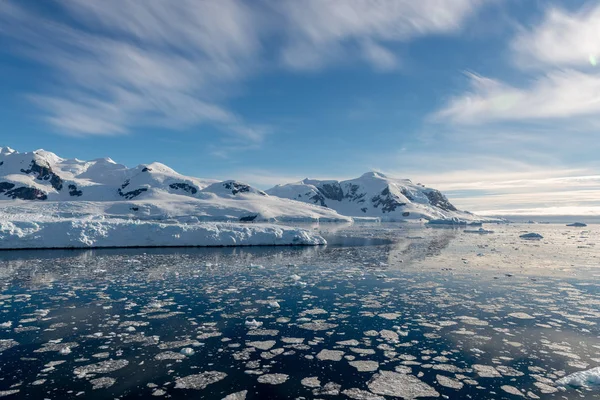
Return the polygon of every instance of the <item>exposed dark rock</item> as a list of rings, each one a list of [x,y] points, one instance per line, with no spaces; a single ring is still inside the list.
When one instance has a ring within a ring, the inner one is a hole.
[[[368,209],[367,207],[363,207],[362,209],[361,207],[361,211],[364,213],[366,213]]]
[[[323,195],[320,193],[318,193],[311,197],[310,196],[310,200],[312,200],[314,204],[318,204],[322,206],[323,207],[328,207],[326,203],[325,204],[325,199]]]
[[[8,182],[0,182],[0,193],[2,193],[11,189],[15,187],[15,184]]]
[[[237,193],[241,193],[250,192],[252,188],[248,185],[239,182],[231,181],[229,182],[225,182],[223,185],[225,188],[231,190],[233,195],[236,195]],[[262,191],[257,191],[257,193],[262,195],[266,195],[266,193]]]
[[[134,206],[130,207],[130,209],[134,211],[138,211],[139,209],[139,207],[132,207]]]
[[[380,195],[374,196],[371,200],[375,208],[381,207],[382,213],[391,212],[395,211],[397,207],[405,206],[406,204],[399,201],[399,198],[391,193],[388,186],[381,193]]]
[[[258,216],[258,214],[254,214],[256,215],[252,215],[240,217],[239,221],[242,222],[251,222],[255,220]]]
[[[402,216],[406,217],[410,216],[410,212],[403,212]]]
[[[357,193],[360,188],[360,186],[352,184],[350,184],[345,187],[348,191],[344,197],[353,201],[355,201],[358,203],[364,203],[364,198],[366,194],[364,193]]]
[[[119,195],[126,198],[126,199],[130,200],[138,196],[142,193],[147,191],[149,189],[145,188],[140,188],[125,193],[124,194],[120,188],[118,191]]]
[[[142,172],[151,172],[152,170],[152,169],[148,167],[144,167],[142,170]]]
[[[4,195],[13,199],[32,200],[47,200],[47,194],[40,190],[35,188],[25,187],[20,187],[7,191]]]
[[[401,191],[401,192],[409,201],[413,202],[414,200],[414,199],[411,194],[406,188],[402,188]]]
[[[129,185],[130,181],[128,178],[121,186],[121,189],[123,189]]]
[[[78,190],[76,185],[72,184],[69,184],[68,186],[69,190],[69,194],[72,196],[78,196],[76,197],[82,196],[83,193],[82,190]]]
[[[446,211],[458,211],[456,207],[452,205],[444,195],[440,192],[436,190],[431,190],[429,191],[425,191],[424,193],[428,198],[431,205],[439,208]]]
[[[60,191],[63,186],[63,180],[59,176],[55,174],[50,166],[39,165],[35,159],[31,161],[30,166],[28,170],[21,169],[21,172],[28,174],[33,173],[37,173],[36,179],[41,180],[47,181],[49,180],[52,186],[55,190]]]
[[[4,163],[4,161],[0,161],[0,165],[1,167]]]
[[[196,194],[198,190],[197,188],[193,186],[186,183],[174,183],[169,185],[170,188],[175,189],[181,189],[192,194]]]
[[[338,182],[333,183],[325,183],[317,187],[318,191],[326,198],[332,200],[341,201],[344,197],[343,191]]]

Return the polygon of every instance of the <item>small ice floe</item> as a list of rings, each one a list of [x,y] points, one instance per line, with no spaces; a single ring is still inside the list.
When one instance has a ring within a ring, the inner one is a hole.
[[[191,375],[182,378],[178,378],[176,381],[175,389],[188,389],[201,390],[205,389],[209,385],[218,382],[226,378],[227,374],[222,372],[214,371],[207,371],[199,374]]]
[[[243,390],[243,391],[233,393],[228,395],[221,400],[245,400],[248,392],[247,390]]]
[[[529,233],[523,234],[519,236],[521,239],[530,240],[538,240],[543,239],[543,236],[541,234],[531,232],[533,233]]]
[[[480,229],[474,230],[467,229],[462,232],[467,233],[485,234],[492,234],[495,232],[491,230],[487,230],[483,228],[478,228]]]
[[[20,344],[19,343],[12,339],[0,339],[0,353],[11,348],[16,346]]]
[[[258,377],[257,381],[260,383],[265,384],[278,385],[283,383],[287,381],[289,377],[288,375],[284,374],[279,374],[275,373],[277,374],[265,374]]]
[[[505,385],[501,386],[501,389],[507,393],[511,394],[512,395],[521,397],[525,397],[525,395],[519,391],[516,387],[508,385]]]
[[[359,400],[386,400],[383,396],[376,395],[370,392],[356,388],[350,388],[352,389],[347,389],[341,392],[350,399]]]
[[[348,364],[355,368],[356,368],[358,372],[372,372],[377,371],[379,367],[379,363],[376,361],[352,361]]]
[[[567,386],[577,388],[581,388],[589,390],[600,390],[600,367],[596,367],[585,371],[579,371],[572,374],[566,376],[556,381],[556,384],[560,386]]]
[[[453,389],[458,390],[462,389],[464,385],[463,383],[457,380],[441,375],[437,374],[436,377],[437,382],[442,386]]]
[[[321,383],[318,377],[306,377],[301,380],[301,384],[306,387],[313,388],[317,388],[321,387]]]
[[[98,378],[90,380],[90,382],[93,386],[92,389],[94,390],[107,388],[113,386],[116,381],[114,378],[108,377],[100,377],[102,378]]]
[[[185,347],[180,350],[180,353],[185,356],[189,356],[187,357],[194,355],[195,353],[194,349],[193,349],[189,347]]]
[[[405,374],[389,371],[381,371],[375,374],[367,384],[369,390],[373,393],[381,395],[412,399],[420,397],[439,397],[440,394],[432,387],[411,374]]]
[[[82,378],[89,374],[103,374],[115,371],[123,368],[130,363],[126,360],[120,359],[122,360],[114,360],[104,361],[94,364],[78,367],[74,369],[74,374],[81,378]]]
[[[276,301],[270,301],[268,304],[269,307],[272,308],[280,308],[280,304]]]
[[[344,354],[344,351],[323,349],[317,354],[316,358],[322,361],[341,361],[342,358]]]
[[[10,329],[12,327],[13,323],[12,321],[6,321],[8,322],[0,323],[0,329]]]
[[[59,354],[63,355],[67,355],[71,353],[72,352],[70,347],[66,346],[61,348],[60,347]]]
[[[247,347],[252,347],[265,351],[270,349],[276,344],[276,340],[270,340],[266,341],[258,341],[246,342]]]
[[[523,312],[514,312],[516,313],[512,313],[508,314],[508,316],[513,318],[525,320],[531,319],[535,319],[535,317]]]
[[[263,325],[263,322],[255,321],[257,320],[254,319],[250,320],[246,320],[244,325],[252,329],[255,328],[257,328]]]
[[[587,224],[579,222],[573,222],[575,223],[568,224],[565,226],[572,227],[587,227]]]
[[[301,279],[300,275],[294,274],[290,276],[290,280],[295,281],[300,281]]]

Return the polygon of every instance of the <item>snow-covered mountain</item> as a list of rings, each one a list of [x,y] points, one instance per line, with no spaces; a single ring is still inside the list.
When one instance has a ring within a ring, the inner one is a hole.
[[[129,168],[108,158],[85,161],[74,159],[64,159],[51,152],[40,150],[23,153],[5,147],[0,149],[0,214],[5,215],[28,214],[41,216],[69,218],[74,216],[99,215],[146,219],[188,219],[192,221],[275,221],[351,221],[349,217],[342,216],[333,210],[273,196],[241,182],[200,179],[182,175],[160,162]],[[5,201],[1,200],[28,200],[24,201]]]
[[[395,179],[376,172],[369,172],[356,179],[344,181],[323,181],[306,179],[298,183],[279,185],[265,192],[244,183],[233,180],[221,181],[184,176],[165,165],[157,162],[129,168],[108,158],[86,161],[62,158],[53,153],[43,150],[21,153],[7,147],[0,147],[0,217],[19,214],[53,218],[67,218],[87,216],[113,216],[145,220],[216,221],[352,221],[353,217],[375,217],[385,221],[395,221],[416,219],[435,220],[457,219],[471,221],[479,220],[472,214],[456,209],[441,192],[404,179]]]
[[[299,182],[276,186],[266,191],[269,195],[296,200],[329,208],[335,210],[340,214],[355,217],[376,217],[386,221],[396,221],[414,219],[436,220],[441,219],[457,219],[470,221],[477,220],[476,216],[470,213],[458,210],[440,191],[417,184],[413,184],[410,180],[392,178],[377,172],[368,172],[358,178],[344,181],[328,180],[317,180],[305,179]]]

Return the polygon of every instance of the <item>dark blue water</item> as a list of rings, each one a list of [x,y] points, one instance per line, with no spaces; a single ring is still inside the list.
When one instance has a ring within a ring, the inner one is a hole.
[[[435,237],[414,241],[402,247],[403,263],[390,263],[392,247],[388,242],[375,242],[374,246],[346,246],[354,241],[325,248],[180,249],[14,252],[1,254],[0,324],[0,346],[9,347],[0,353],[0,391],[19,391],[6,398],[52,398],[121,399],[157,397],[222,399],[229,394],[246,390],[248,399],[349,398],[349,389],[377,392],[377,372],[389,371],[414,377],[407,390],[424,390],[453,399],[517,398],[509,389],[544,398],[594,398],[598,392],[573,389],[557,390],[553,382],[564,375],[599,365],[599,282],[546,276],[505,276],[497,274],[450,274],[443,271],[418,270],[408,261],[434,257],[444,251],[454,237],[452,233],[436,233]],[[210,372],[221,373],[221,378],[201,389],[182,389],[183,378]],[[285,374],[285,382],[275,385],[259,382],[260,375]],[[338,361],[317,359],[322,349],[344,352]],[[84,367],[108,361],[110,371],[80,373]],[[167,353],[178,358],[183,347],[194,351],[180,360],[157,360],[156,355]],[[360,372],[350,362],[371,361],[372,370]],[[317,377],[321,387],[312,388],[302,384],[303,378]],[[101,377],[111,378],[109,387],[92,389]],[[245,322],[253,319],[262,324],[258,329],[250,329]],[[441,384],[444,376],[453,380],[455,389]],[[302,343],[292,343],[288,338],[302,339]],[[337,344],[353,339],[357,344]],[[10,348],[7,339],[18,343]]]

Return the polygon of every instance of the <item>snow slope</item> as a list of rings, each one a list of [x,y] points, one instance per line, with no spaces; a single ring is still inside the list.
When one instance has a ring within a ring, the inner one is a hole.
[[[456,209],[440,191],[413,183],[407,179],[396,179],[377,172],[368,172],[358,178],[344,181],[304,179],[300,182],[275,186],[266,192],[271,195],[295,200],[330,208],[343,215],[358,217],[376,217],[386,221],[398,221],[415,219],[444,220],[478,221],[479,217],[467,212]]]
[[[95,219],[59,219],[33,222],[24,220],[0,221],[0,249],[51,248],[137,247],[168,246],[240,246],[263,245],[321,245],[327,243],[322,237],[307,230],[267,224],[216,223],[168,224],[151,221],[130,221],[99,218]]]
[[[275,197],[241,182],[200,179],[182,175],[160,162],[128,168],[108,158],[86,161],[62,158],[53,153],[43,150],[21,153],[6,147],[0,149],[0,215],[29,214],[35,220],[39,220],[39,215],[52,215],[56,217],[69,218],[99,215],[147,220],[188,219],[192,221],[351,221],[349,217],[342,216],[333,210]]]

